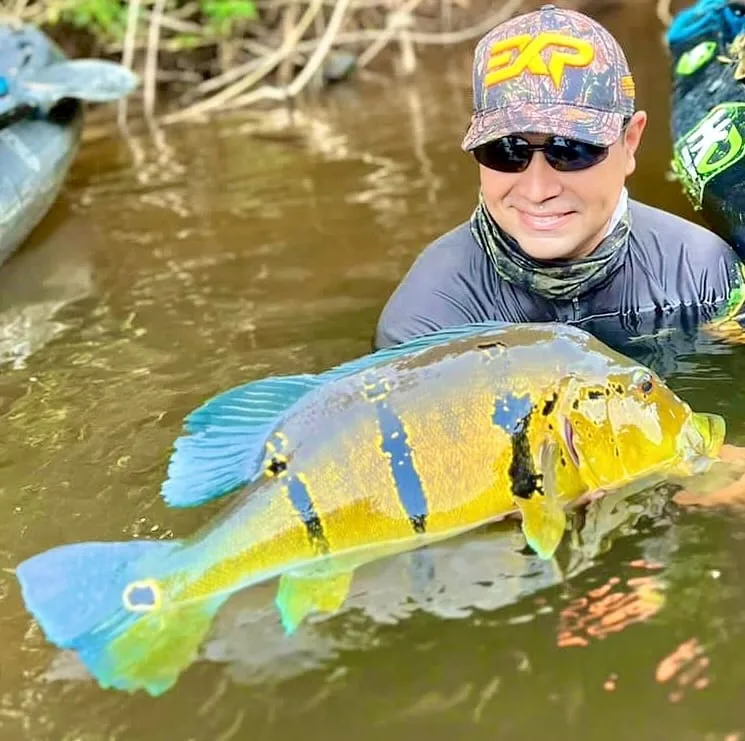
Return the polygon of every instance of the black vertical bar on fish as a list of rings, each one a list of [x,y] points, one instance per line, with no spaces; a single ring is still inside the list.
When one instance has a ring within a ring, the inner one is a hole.
[[[306,484],[296,476],[292,476],[287,481],[287,491],[289,499],[306,528],[310,542],[319,554],[326,555],[329,551],[329,545],[324,530],[322,522],[315,509]]]
[[[511,483],[512,496],[528,499],[536,492],[542,493],[541,476],[537,475],[528,437],[528,428],[534,408],[529,394],[518,397],[511,394],[496,398],[492,419],[493,423],[511,436],[512,456],[508,471]],[[556,399],[552,397],[547,403],[547,410],[543,414],[549,414]]]
[[[385,399],[374,403],[382,438],[382,450],[387,455],[399,498],[415,533],[426,533],[426,522],[428,514],[428,506],[422,483],[413,461],[411,447],[402,421]]]

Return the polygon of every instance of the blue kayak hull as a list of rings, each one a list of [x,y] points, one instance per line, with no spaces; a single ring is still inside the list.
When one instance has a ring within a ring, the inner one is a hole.
[[[77,151],[82,129],[83,115],[81,102],[69,99],[42,115],[38,111],[22,113],[15,121],[12,94],[12,81],[29,77],[45,65],[65,59],[61,51],[45,34],[30,26],[19,27],[0,25],[0,90],[5,89],[6,95],[0,94],[0,113],[6,112],[5,125],[0,126],[0,264],[7,260],[27,238],[56,200]]]
[[[13,254],[47,213],[58,195],[77,151],[82,125],[82,114],[79,109],[70,121],[60,124],[45,120],[22,120],[0,131],[0,265]]]

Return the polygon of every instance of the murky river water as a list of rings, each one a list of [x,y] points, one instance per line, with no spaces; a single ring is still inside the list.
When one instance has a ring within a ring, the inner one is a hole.
[[[579,738],[732,741],[745,738],[743,653],[745,630],[745,517],[728,511],[682,509],[661,491],[604,514],[580,551],[561,556],[574,577],[562,584],[552,568],[518,554],[512,530],[496,528],[431,549],[434,580],[418,585],[410,558],[394,558],[361,570],[342,614],[305,624],[293,639],[283,638],[272,605],[272,585],[235,596],[220,614],[200,660],[160,699],[101,691],[70,657],[50,648],[22,606],[12,569],[23,558],[63,542],[189,533],[218,509],[168,511],[156,493],[183,416],[207,396],[262,375],[320,370],[367,351],[378,312],[399,278],[425,243],[470,215],[476,193],[476,167],[458,148],[469,110],[469,56],[466,50],[442,50],[410,84],[375,83],[340,88],[318,109],[297,117],[294,139],[251,138],[241,118],[132,140],[89,141],[81,151],[62,198],[27,248],[0,270],[0,738],[18,741],[210,741],[306,738],[487,739]],[[652,115],[632,195],[690,216],[677,185],[667,182],[667,66],[652,3],[605,10],[603,17],[629,50],[642,104]],[[705,355],[686,358],[668,381],[696,407],[725,414],[731,442],[745,442],[745,398],[739,382],[745,349],[712,344]]]

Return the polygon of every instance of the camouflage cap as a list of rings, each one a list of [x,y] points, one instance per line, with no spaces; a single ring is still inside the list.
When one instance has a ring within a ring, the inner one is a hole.
[[[468,151],[486,142],[512,133],[531,132],[557,135],[606,146],[612,143],[619,137],[624,119],[634,113],[635,87],[624,52],[611,34],[598,23],[582,13],[546,5],[536,11],[514,17],[494,28],[481,39],[476,48],[473,67],[473,116],[461,148]]]

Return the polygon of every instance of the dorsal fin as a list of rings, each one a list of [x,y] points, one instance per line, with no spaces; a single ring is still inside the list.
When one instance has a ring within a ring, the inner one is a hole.
[[[508,323],[491,321],[480,323],[472,323],[439,330],[412,339],[397,345],[381,349],[377,351],[347,362],[321,373],[319,377],[329,381],[356,373],[362,370],[389,362],[396,359],[416,353],[447,342],[489,332],[509,326]]]
[[[307,374],[266,378],[233,388],[214,397],[188,415],[185,421],[186,434],[176,439],[168,470],[168,476],[161,488],[161,494],[170,506],[183,507],[196,506],[231,492],[261,476],[267,438],[294,406],[309,393],[325,384],[457,338],[486,332],[506,325],[502,323],[474,324],[438,331],[342,364],[317,375]]]
[[[253,480],[261,472],[259,466],[263,458],[266,439],[284,413],[306,394],[323,383],[316,375],[298,375],[264,379],[233,388],[212,398],[188,415],[185,421],[186,434],[176,440],[168,469],[168,477],[161,487],[161,494],[170,506],[184,507],[195,506],[228,493]]]

